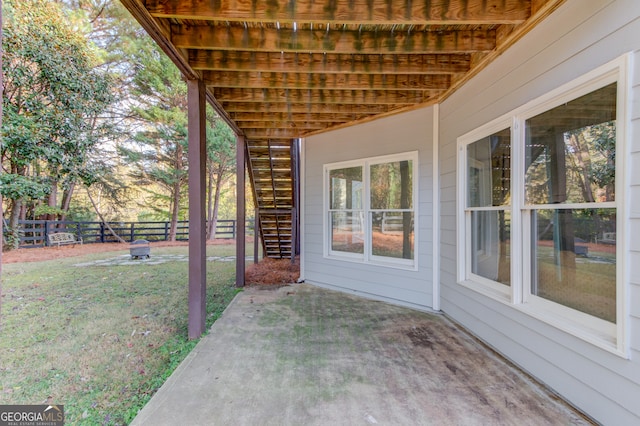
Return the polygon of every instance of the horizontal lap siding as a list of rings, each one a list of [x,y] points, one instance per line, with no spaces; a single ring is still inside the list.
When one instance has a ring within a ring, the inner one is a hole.
[[[310,283],[356,293],[370,297],[423,309],[432,307],[432,237],[433,189],[432,134],[433,108],[426,108],[310,137],[305,140],[304,193],[305,204],[304,213],[304,279]],[[418,150],[418,197],[416,211],[418,218],[418,238],[416,242],[418,267],[416,271],[324,258],[323,253],[324,232],[323,225],[324,214],[323,207],[323,168],[325,164],[400,153]]]
[[[640,4],[637,0],[602,1],[570,0],[557,11],[440,106],[440,128],[441,242],[441,280],[442,310],[512,360],[597,420],[606,424],[640,424],[640,302],[640,244],[634,241],[640,234]],[[456,138],[630,51],[634,52],[631,97],[629,151],[634,153],[628,157],[629,185],[626,189],[629,219],[626,232],[629,238],[628,265],[630,282],[626,283],[630,304],[628,323],[630,338],[630,360],[623,359],[531,317],[515,307],[497,302],[456,284],[458,262],[456,244]]]

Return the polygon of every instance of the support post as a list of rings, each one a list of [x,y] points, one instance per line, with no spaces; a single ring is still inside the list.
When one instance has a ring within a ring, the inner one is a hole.
[[[244,287],[245,283],[245,212],[246,208],[245,197],[245,141],[244,136],[237,136],[236,141],[236,194],[237,198],[236,237],[236,287]]]
[[[189,271],[188,278],[189,282],[188,303],[188,335],[189,339],[199,338],[205,330],[206,320],[206,244],[205,183],[206,145],[205,87],[203,80],[188,80],[188,159],[189,167],[188,171],[189,223]]]
[[[0,276],[2,271],[2,253],[4,249],[3,245],[4,241],[4,231],[3,227],[4,217],[2,196],[0,194],[0,216],[2,216],[2,220],[0,220]],[[2,70],[2,59],[3,55],[2,44],[2,24],[3,20],[2,15],[2,0],[0,0],[0,70]],[[2,311],[1,307],[2,295],[2,282],[0,278],[0,318],[2,318]],[[4,84],[2,74],[4,74],[0,72],[0,87],[4,90]],[[0,128],[2,128],[2,102],[0,102]],[[2,173],[1,169],[0,173]]]

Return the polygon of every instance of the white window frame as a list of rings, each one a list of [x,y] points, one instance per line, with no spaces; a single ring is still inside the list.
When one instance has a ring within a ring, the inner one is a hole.
[[[458,253],[460,261],[458,271],[458,281],[472,288],[476,287],[475,283],[481,283],[481,291],[493,298],[506,302],[511,300],[511,288],[502,284],[473,273],[471,266],[471,233],[465,231],[471,228],[471,211],[494,211],[503,210],[511,213],[511,235],[514,231],[513,201],[511,206],[481,207],[467,208],[467,188],[466,173],[468,165],[466,146],[507,128],[511,130],[511,157],[514,158],[514,139],[513,120],[506,117],[487,124],[463,136],[458,139],[458,169],[459,173],[458,198],[459,211],[458,218]],[[513,193],[514,178],[512,165],[511,188],[513,200]],[[516,262],[511,262],[511,275],[513,278],[513,270]],[[514,245],[511,243],[511,256],[513,260]]]
[[[630,87],[630,55],[626,54],[516,109],[458,138],[457,142],[458,166],[457,200],[458,284],[508,305],[535,318],[573,335],[605,350],[625,358],[629,358],[628,311],[629,283],[628,262],[628,239],[625,231],[629,216],[626,192],[630,176],[626,167],[629,145],[627,129],[630,121],[628,91]],[[549,208],[549,205],[525,205],[524,146],[526,120],[614,82],[617,83],[616,116],[616,157],[615,202],[563,204],[564,208],[615,208],[617,212],[616,279],[616,324],[531,294],[530,210]],[[466,207],[467,145],[506,128],[511,128],[511,239],[511,287],[471,274],[470,263],[470,234],[469,211]]]
[[[330,259],[376,265],[402,269],[417,270],[418,266],[418,213],[419,174],[418,151],[411,151],[402,153],[324,164],[323,169],[323,223],[324,257]],[[413,251],[413,259],[403,259],[374,255],[372,251],[372,213],[378,210],[371,210],[370,199],[370,169],[372,165],[403,161],[412,161],[412,208],[407,210],[412,211],[414,220],[413,230],[414,234]],[[364,254],[358,254],[332,250],[331,237],[331,225],[330,216],[332,211],[330,207],[330,170],[362,166],[364,186],[363,191],[364,231]]]

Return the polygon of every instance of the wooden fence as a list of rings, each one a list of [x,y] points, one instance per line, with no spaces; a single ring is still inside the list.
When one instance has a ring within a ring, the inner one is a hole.
[[[42,247],[48,245],[47,237],[50,233],[61,232],[71,232],[83,239],[84,243],[101,243],[118,241],[103,222],[48,221],[42,220],[25,220],[19,221],[20,231],[20,248],[27,248]],[[129,242],[139,239],[144,239],[150,241],[168,241],[170,222],[160,222],[146,221],[144,222],[112,222],[108,224],[118,236]],[[235,239],[237,229],[235,220],[217,220],[216,238],[227,239]],[[189,228],[188,221],[178,221],[176,239],[180,241],[187,241]],[[249,219],[245,225],[248,229],[253,229],[253,219]]]

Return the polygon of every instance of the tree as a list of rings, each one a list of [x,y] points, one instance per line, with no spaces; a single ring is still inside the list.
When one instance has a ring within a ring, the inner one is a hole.
[[[10,228],[17,229],[17,220],[27,203],[36,203],[48,196],[46,204],[55,205],[58,185],[68,188],[71,183],[88,174],[86,167],[88,155],[100,139],[104,128],[97,118],[112,101],[108,76],[95,68],[97,58],[87,42],[68,28],[58,5],[42,0],[10,0],[5,2],[5,17],[3,45],[4,80],[3,105],[4,114],[2,154],[2,193],[8,200],[10,212]]]
[[[207,161],[206,165],[207,169],[207,238],[211,240],[215,240],[215,230],[217,226],[217,222],[222,188],[229,178],[231,178],[235,172],[235,151],[236,139],[230,127],[220,119],[210,106],[207,109]]]
[[[183,190],[187,180],[187,106],[186,85],[182,80],[179,71],[149,38],[145,38],[132,58],[137,71],[134,77],[130,114],[132,119],[140,126],[133,134],[130,143],[119,146],[120,152],[124,155],[132,169],[132,174],[138,185],[149,186],[154,183],[161,188],[161,192],[157,193],[152,208],[168,207],[167,215],[170,221],[169,240],[175,241]],[[164,194],[168,194],[167,202],[160,202]]]

